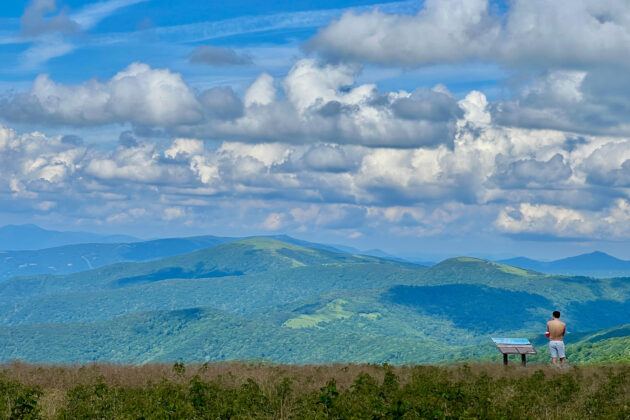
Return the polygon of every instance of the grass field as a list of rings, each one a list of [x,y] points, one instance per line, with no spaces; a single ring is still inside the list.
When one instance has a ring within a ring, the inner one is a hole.
[[[499,364],[467,364],[444,366],[404,366],[343,364],[302,366],[259,363],[223,363],[184,365],[151,364],[139,366],[102,364],[73,366],[34,365],[14,363],[0,367],[0,418],[47,419],[101,418],[112,419],[204,419],[227,418],[300,419],[304,418],[339,419],[499,418],[522,419],[573,419],[596,418],[626,419],[630,417],[630,364],[590,365],[560,369],[546,365],[512,366],[506,368]]]

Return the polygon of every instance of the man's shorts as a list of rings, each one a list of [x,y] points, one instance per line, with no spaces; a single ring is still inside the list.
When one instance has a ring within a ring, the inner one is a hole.
[[[552,359],[553,358],[565,358],[565,346],[563,341],[550,341],[549,343],[549,347]]]

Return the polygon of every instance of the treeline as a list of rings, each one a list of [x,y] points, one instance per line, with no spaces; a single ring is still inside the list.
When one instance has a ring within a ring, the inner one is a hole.
[[[543,365],[524,368],[485,364],[449,366],[330,365],[326,366],[298,366],[231,363],[225,364],[186,365],[178,363],[172,366],[162,365],[129,366],[115,365],[65,366],[5,365],[0,374],[0,419],[188,419],[414,419],[437,418],[532,419],[597,418],[630,419],[630,364],[587,366],[558,369]]]

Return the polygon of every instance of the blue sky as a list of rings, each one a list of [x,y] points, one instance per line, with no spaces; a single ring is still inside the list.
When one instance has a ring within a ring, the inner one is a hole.
[[[435,259],[452,255],[559,257],[600,249],[630,259],[630,88],[630,8],[626,1],[515,0],[511,2],[464,0],[381,2],[362,1],[220,2],[145,0],[65,1],[35,0],[6,2],[0,6],[0,208],[0,224],[33,222],[49,228],[127,233],[143,237],[174,236],[206,233],[220,235],[287,234],[307,239]]]

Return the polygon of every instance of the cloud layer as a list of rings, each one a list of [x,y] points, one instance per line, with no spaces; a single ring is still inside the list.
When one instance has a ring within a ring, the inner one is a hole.
[[[355,85],[357,69],[347,65],[321,65],[308,58],[297,62],[282,81],[278,83],[265,72],[254,81],[241,100],[229,87],[215,88],[195,94],[179,75],[167,69],[153,69],[143,63],[134,63],[105,82],[91,80],[77,86],[68,86],[54,82],[46,75],[38,76],[29,92],[6,97],[0,105],[0,112],[11,121],[81,126],[91,126],[119,123],[168,128],[171,133],[190,137],[233,139],[238,141],[308,143],[316,141],[373,146],[406,147],[452,145],[456,119],[463,114],[453,95],[442,86],[414,91],[380,92],[373,84]],[[282,89],[283,96],[278,98],[278,88]]]
[[[48,137],[38,133],[20,134],[4,127],[0,132],[0,152],[5,173],[0,190],[5,197],[18,198],[35,211],[54,213],[62,210],[65,203],[73,203],[76,212],[86,213],[88,208],[97,219],[124,224],[149,217],[180,223],[197,223],[206,216],[208,207],[239,206],[241,210],[231,215],[235,221],[245,217],[251,226],[267,230],[341,230],[352,236],[367,229],[385,229],[396,235],[422,236],[478,230],[481,220],[488,228],[511,235],[542,234],[565,238],[629,238],[630,205],[626,189],[630,182],[630,141],[613,137],[587,136],[578,140],[559,130],[503,128],[493,122],[486,96],[475,91],[453,105],[426,107],[415,104],[433,95],[447,95],[439,91],[418,91],[406,96],[404,121],[417,116],[434,119],[455,118],[452,143],[407,148],[373,147],[325,142],[253,142],[224,141],[214,148],[197,138],[140,139],[125,131],[118,146],[110,150],[93,147],[72,136]],[[293,114],[309,110],[320,99],[301,92]],[[330,98],[339,98],[337,85],[345,80],[342,72],[331,79]],[[251,96],[250,108],[264,108],[268,93],[264,88],[255,101]],[[288,99],[299,92],[292,86],[284,86]],[[354,95],[352,88],[342,95]],[[309,74],[309,85],[315,83]]]

